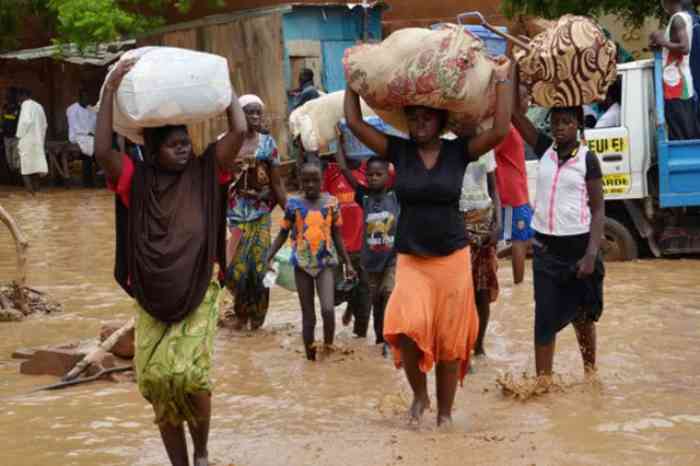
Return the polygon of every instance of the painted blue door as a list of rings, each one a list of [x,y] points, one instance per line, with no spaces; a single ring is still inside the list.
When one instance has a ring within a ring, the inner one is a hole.
[[[346,40],[342,41],[322,41],[323,67],[323,87],[328,92],[332,92],[345,89],[346,85],[342,61],[346,49],[355,45],[355,41],[349,41]]]

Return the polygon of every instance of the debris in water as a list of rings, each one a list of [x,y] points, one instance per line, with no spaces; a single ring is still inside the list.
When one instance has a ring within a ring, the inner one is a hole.
[[[524,401],[552,392],[564,392],[571,384],[566,383],[560,376],[531,376],[525,372],[518,379],[510,373],[505,373],[498,377],[496,381],[500,387],[504,396],[511,397],[517,400]]]
[[[0,285],[0,321],[17,321],[22,320],[30,315],[38,313],[49,314],[62,311],[63,309],[61,304],[49,300],[45,293],[29,287],[23,287],[22,292],[28,306],[23,310],[20,304],[20,288],[14,283],[9,284]]]

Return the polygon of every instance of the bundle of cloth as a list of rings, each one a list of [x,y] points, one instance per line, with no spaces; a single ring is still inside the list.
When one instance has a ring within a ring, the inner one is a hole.
[[[529,51],[515,47],[514,55],[519,67],[519,81],[527,87],[534,103],[542,107],[554,107],[577,106],[588,104],[605,99],[608,87],[617,79],[617,48],[614,42],[608,39],[602,29],[590,18],[581,16],[565,15],[557,21],[555,25],[543,31],[533,38],[529,45]]]
[[[344,91],[338,91],[321,96],[308,102],[291,113],[289,119],[289,128],[293,138],[300,138],[305,150],[322,153],[329,152],[336,139],[336,129],[338,124],[344,117]],[[363,116],[368,117],[377,115],[364,101],[361,100]]]
[[[451,24],[444,24],[436,30],[409,28],[396,31],[379,44],[362,44],[346,50],[343,62],[347,82],[383,120],[399,131],[408,132],[403,109],[407,106],[426,106],[449,111],[447,130],[459,135],[473,134],[480,126],[489,125],[495,103],[495,85],[492,72],[497,59],[490,56],[483,42],[462,26]]]
[[[232,93],[227,59],[222,56],[185,49],[170,47],[143,47],[126,52],[119,60],[138,60],[133,68],[124,78],[116,96],[113,111],[113,124],[115,132],[138,144],[143,144],[143,129],[171,125],[188,125],[201,122],[221,115],[231,104]]]

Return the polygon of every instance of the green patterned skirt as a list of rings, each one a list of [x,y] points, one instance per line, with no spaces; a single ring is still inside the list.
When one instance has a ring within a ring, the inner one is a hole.
[[[253,221],[230,224],[231,241],[235,244],[235,252],[225,274],[225,284],[234,297],[234,312],[237,318],[245,323],[249,321],[254,329],[263,326],[269,306],[269,290],[263,284],[264,277],[267,272],[267,264],[265,259],[271,244],[271,214],[266,214]]]
[[[140,393],[153,405],[155,413],[155,423],[177,425],[185,421],[197,423],[189,395],[211,392],[211,383],[209,375],[212,363],[215,336],[219,311],[219,298],[221,287],[212,281],[202,303],[183,320],[174,324],[166,324],[152,317],[137,304],[138,315],[135,332],[135,342],[136,348],[134,361]]]

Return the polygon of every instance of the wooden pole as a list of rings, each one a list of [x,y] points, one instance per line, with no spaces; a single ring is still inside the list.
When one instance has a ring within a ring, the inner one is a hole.
[[[89,365],[102,359],[106,353],[110,351],[121,337],[135,327],[135,318],[132,318],[100,344],[97,349],[88,354],[71,369],[62,379],[64,381],[69,381],[76,378],[87,369]]]
[[[17,264],[19,276],[17,282],[17,294],[16,299],[21,311],[26,315],[30,312],[24,292],[27,274],[26,271],[26,252],[29,246],[28,241],[20,229],[12,216],[0,205],[0,219],[7,227],[10,231],[15,242],[17,257]]]

